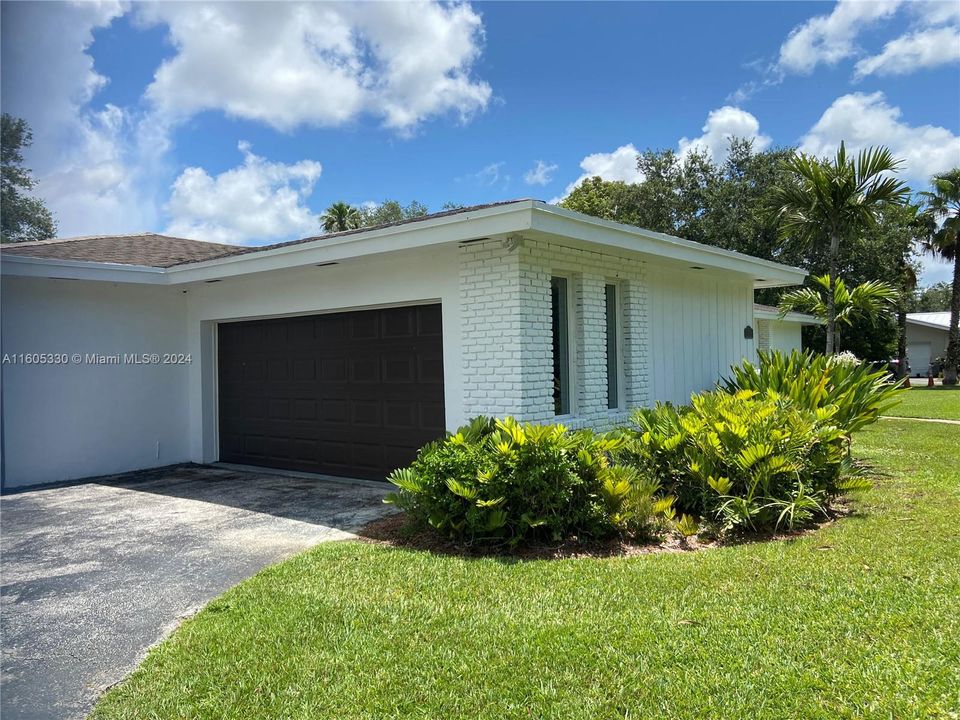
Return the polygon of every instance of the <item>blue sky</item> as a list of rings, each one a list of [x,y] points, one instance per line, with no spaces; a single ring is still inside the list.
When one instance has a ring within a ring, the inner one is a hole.
[[[418,200],[437,210],[444,201],[470,204],[514,197],[560,198],[584,174],[636,181],[634,151],[648,148],[701,149],[721,159],[729,134],[751,136],[759,146],[796,145],[817,154],[830,153],[842,138],[855,147],[884,142],[906,161],[905,176],[917,188],[930,173],[960,164],[960,3],[890,2],[798,3],[530,3],[254,4],[3,3],[3,108],[30,121],[37,141],[28,158],[40,181],[39,193],[56,212],[64,235],[149,229],[213,240],[256,244],[315,233],[318,214],[332,201]],[[927,261],[926,282],[946,278],[946,269]]]

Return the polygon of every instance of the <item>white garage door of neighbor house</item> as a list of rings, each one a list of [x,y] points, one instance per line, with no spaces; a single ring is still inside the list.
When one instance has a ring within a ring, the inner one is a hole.
[[[909,346],[908,351],[908,359],[910,364],[911,374],[915,377],[926,377],[931,360],[931,343],[917,343]]]

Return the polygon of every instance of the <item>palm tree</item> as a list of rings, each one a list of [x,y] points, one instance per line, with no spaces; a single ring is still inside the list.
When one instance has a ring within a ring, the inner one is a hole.
[[[804,287],[781,295],[779,306],[781,318],[792,311],[809,313],[826,322],[832,309],[835,321],[835,338],[839,347],[839,326],[843,325],[849,327],[858,319],[867,319],[873,324],[880,315],[890,311],[900,296],[900,292],[890,284],[880,281],[868,281],[848,290],[843,280],[838,277],[834,283],[830,275],[823,275],[812,278],[816,287]]]
[[[322,226],[325,232],[330,233],[344,231],[359,228],[361,224],[361,217],[359,209],[352,206],[345,202],[340,201],[332,203],[320,218]]]
[[[885,205],[903,202],[910,191],[903,183],[890,176],[901,164],[886,147],[869,148],[860,152],[856,160],[848,158],[842,142],[833,162],[796,152],[783,166],[793,180],[774,189],[774,203],[782,237],[791,239],[805,245],[828,244],[828,278],[836,278],[840,241],[876,227],[878,213]],[[826,354],[834,353],[837,316],[834,294],[827,292],[826,297]]]
[[[897,379],[907,378],[907,344],[906,333],[908,305],[913,302],[918,282],[918,278],[914,267],[908,262],[906,257],[901,257],[899,263],[900,289],[897,300],[897,323],[898,333],[897,356]]]
[[[960,331],[957,326],[960,322],[960,241],[957,236],[960,229],[960,167],[932,177],[933,192],[920,192],[925,202],[925,215],[930,220],[931,232],[923,244],[927,251],[954,263],[950,309],[951,311],[947,351],[943,372],[944,376],[944,385],[956,385],[958,381],[958,364],[960,364]]]

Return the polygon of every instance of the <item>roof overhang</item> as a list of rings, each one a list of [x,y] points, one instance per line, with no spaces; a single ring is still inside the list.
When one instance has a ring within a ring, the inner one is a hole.
[[[772,310],[754,309],[754,317],[758,319],[797,323],[804,325],[821,325],[825,324],[823,320],[809,314],[793,312],[789,312],[782,316],[778,311]]]
[[[949,332],[949,325],[945,325],[938,323],[926,321],[914,318],[912,318],[908,315],[906,319],[907,324],[915,325],[928,328]]]
[[[524,200],[465,212],[426,218],[419,221],[288,244],[222,258],[161,268],[8,255],[3,258],[0,270],[5,275],[168,285],[177,285],[339,261],[392,252],[513,234],[542,233],[577,243],[635,252],[652,259],[659,259],[750,276],[755,288],[796,285],[802,283],[807,273],[800,269],[630,226],[598,219],[533,200]]]

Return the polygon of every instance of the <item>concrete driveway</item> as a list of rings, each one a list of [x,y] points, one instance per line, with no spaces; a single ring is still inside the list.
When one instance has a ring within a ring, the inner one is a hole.
[[[7,495],[0,500],[2,671],[0,682],[0,715],[5,720],[24,718],[69,718],[86,716],[102,690],[125,677],[151,646],[173,629],[179,620],[259,569],[322,541],[339,539],[386,512],[381,500],[388,488],[387,484],[339,482],[206,467],[184,466],[108,478],[86,483]]]

